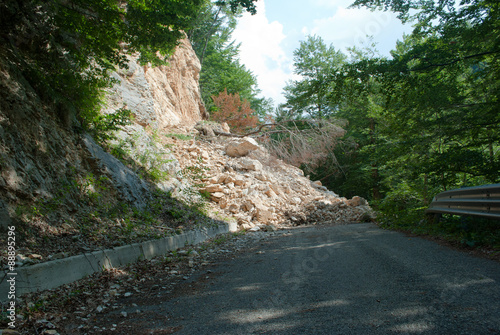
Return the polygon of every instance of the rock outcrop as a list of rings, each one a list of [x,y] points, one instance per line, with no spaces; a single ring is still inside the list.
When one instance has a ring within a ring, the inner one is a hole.
[[[171,131],[183,133],[190,131],[198,122],[207,118],[199,87],[199,76],[201,65],[189,41],[185,39],[180,42],[175,52],[168,60],[168,65],[156,67],[147,66],[140,66],[137,62],[137,57],[129,57],[129,69],[120,69],[112,75],[119,82],[110,91],[109,103],[104,112],[112,113],[123,106],[131,110],[134,116],[133,124],[124,127],[116,133],[117,140],[111,142],[111,146],[118,147],[127,153],[125,154],[147,170],[153,169],[162,175],[176,175],[180,169],[176,160],[166,148],[161,146],[155,138]],[[155,183],[160,189],[182,195],[182,190],[189,187],[176,179],[161,178]]]
[[[119,174],[112,171],[128,171],[123,164],[115,160],[111,167],[100,164],[113,161],[109,153],[97,149],[97,145],[74,131],[68,122],[62,122],[56,110],[44,103],[23,77],[18,69],[6,63],[0,63],[0,90],[3,94],[0,102],[0,216],[4,227],[24,203],[54,199],[61,196],[61,187],[72,184],[75,180],[83,180],[89,173],[98,175],[103,173],[116,182]],[[127,156],[146,169],[153,167],[161,174],[176,174],[179,170],[177,162],[167,149],[159,146],[153,137],[167,128],[175,127],[177,133],[191,128],[206,116],[199,89],[198,83],[201,66],[189,41],[184,39],[169,60],[169,65],[160,67],[140,66],[137,62],[137,57],[130,57],[129,68],[117,70],[112,76],[119,82],[110,91],[107,107],[102,112],[111,113],[124,106],[134,113],[134,122],[117,133],[117,140],[109,144],[112,148],[127,151]],[[117,196],[140,207],[144,205],[143,185],[129,182],[135,179],[127,173],[123,184],[115,183]],[[157,186],[166,191],[182,189],[187,186],[175,179],[168,181],[158,181]]]
[[[104,112],[111,113],[124,105],[134,113],[136,123],[142,126],[148,126],[154,129],[161,130],[174,127],[181,128],[186,127],[190,128],[199,121],[208,118],[202,101],[199,86],[199,76],[201,65],[189,41],[184,39],[177,48],[175,52],[168,61],[169,65],[154,67],[147,65],[141,66],[137,61],[139,56],[129,56],[128,69],[118,69],[112,76],[119,82],[110,91],[109,103]]]

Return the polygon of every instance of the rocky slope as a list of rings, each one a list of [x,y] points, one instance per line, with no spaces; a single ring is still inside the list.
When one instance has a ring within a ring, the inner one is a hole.
[[[202,224],[211,224],[216,221],[228,221],[245,230],[274,230],[283,225],[307,223],[346,223],[371,218],[371,210],[364,200],[356,197],[350,200],[340,197],[304,176],[300,170],[270,156],[267,150],[251,139],[235,139],[213,136],[212,126],[229,133],[228,125],[217,125],[203,121],[207,116],[201,100],[198,83],[200,64],[189,42],[184,40],[170,59],[169,65],[156,68],[138,65],[135,57],[130,57],[129,70],[118,70],[113,75],[119,84],[111,89],[104,113],[111,113],[124,105],[134,113],[133,122],[116,133],[116,139],[108,142],[105,149],[88,135],[75,131],[53,106],[44,103],[12,64],[0,63],[0,87],[3,97],[0,101],[0,227],[15,225],[18,239],[18,265],[26,265],[55,258],[164,236]],[[5,243],[6,234],[2,234],[0,243]]]
[[[104,111],[109,114],[124,105],[133,111],[135,123],[139,126],[162,130],[168,127],[174,127],[181,129],[190,128],[199,121],[208,118],[201,97],[199,85],[199,76],[201,69],[201,65],[189,42],[186,38],[180,44],[166,66],[153,67],[147,66],[140,66],[137,62],[137,56],[129,56],[129,68],[117,70],[112,77],[119,82],[110,91],[109,102]]]
[[[167,127],[175,127],[179,133],[206,117],[198,86],[200,64],[188,41],[184,39],[169,61],[170,65],[156,68],[141,66],[131,56],[128,70],[118,70],[113,75],[118,82],[111,90],[104,113],[111,113],[124,106],[132,110],[134,116],[132,124],[117,133],[117,140],[108,144],[106,150],[87,134],[82,134],[77,120],[68,117],[59,111],[61,106],[49,102],[38,95],[14,63],[10,63],[0,57],[0,168],[0,231],[11,225],[16,227],[16,244],[20,265],[25,258],[31,262],[44,261],[55,255],[68,255],[156,237],[172,234],[172,220],[162,220],[148,230],[141,226],[141,221],[156,189],[178,193],[188,186],[174,178],[162,178],[179,172],[178,164],[170,152],[153,139]],[[152,168],[158,173],[152,184],[149,177]],[[172,200],[166,200],[172,208],[184,206]],[[6,234],[1,233],[0,243],[6,245]],[[131,146],[125,157],[119,153],[124,153],[127,146]],[[35,254],[34,260],[21,256]],[[2,248],[2,256],[7,251]]]
[[[201,183],[198,188],[209,197],[212,211],[220,211],[227,217],[237,222],[239,228],[247,230],[274,229],[281,226],[303,224],[343,224],[370,219],[373,215],[367,202],[358,196],[348,200],[328,190],[318,181],[313,182],[306,178],[301,170],[271,156],[266,149],[251,138],[234,139],[202,137],[198,140],[183,141],[173,137],[166,140],[173,145],[174,153],[183,171],[188,167],[194,167],[205,172],[197,178]],[[191,182],[197,181],[191,178]]]

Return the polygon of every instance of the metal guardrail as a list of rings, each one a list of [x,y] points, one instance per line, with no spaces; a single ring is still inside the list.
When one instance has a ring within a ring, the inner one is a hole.
[[[461,215],[476,216],[493,219],[500,219],[500,184],[492,184],[488,185],[463,188],[442,192],[436,195],[426,211],[426,213],[446,214]]]

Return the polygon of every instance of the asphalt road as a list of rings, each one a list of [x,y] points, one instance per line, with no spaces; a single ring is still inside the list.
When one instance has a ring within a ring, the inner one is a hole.
[[[195,274],[180,287],[177,293],[160,301],[144,301],[131,307],[127,322],[140,326],[140,334],[316,334],[500,334],[500,263],[471,256],[466,253],[450,249],[430,241],[380,229],[371,224],[353,224],[342,226],[299,228],[265,241],[258,248],[241,253],[235,258],[227,260],[210,269]],[[137,307],[142,313],[132,314]]]

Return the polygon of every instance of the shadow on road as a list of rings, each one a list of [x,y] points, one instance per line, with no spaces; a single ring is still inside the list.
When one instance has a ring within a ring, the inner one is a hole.
[[[288,236],[278,236],[265,243],[257,250],[241,254],[236,258],[213,267],[213,273],[199,273],[188,282],[175,297],[165,297],[162,302],[146,303],[138,307],[143,312],[134,314],[132,309],[124,328],[129,324],[141,325],[142,331],[136,334],[384,334],[500,334],[500,263],[472,257],[418,238],[409,238],[401,234],[382,230],[371,224],[360,224],[343,226],[294,229]]]

